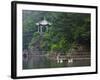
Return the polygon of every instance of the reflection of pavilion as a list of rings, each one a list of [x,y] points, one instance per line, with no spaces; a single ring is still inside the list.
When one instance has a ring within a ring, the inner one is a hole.
[[[46,20],[44,16],[44,19],[43,20],[36,23],[36,24],[38,27],[38,32],[41,33],[47,31],[48,31],[48,26],[52,24]]]

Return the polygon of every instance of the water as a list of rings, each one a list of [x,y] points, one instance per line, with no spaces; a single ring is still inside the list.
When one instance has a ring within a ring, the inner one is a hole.
[[[27,58],[26,56],[24,60],[23,58],[23,69],[33,69],[46,68],[52,68],[65,67],[77,67],[86,66],[90,66],[90,59],[83,59],[77,60],[73,60],[73,62],[68,63],[68,61],[66,60],[62,61],[64,62],[59,62],[55,59],[56,60],[50,59],[46,56],[32,55],[28,55]]]

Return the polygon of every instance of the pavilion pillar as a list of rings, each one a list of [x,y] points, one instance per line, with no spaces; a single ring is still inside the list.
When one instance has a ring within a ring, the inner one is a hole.
[[[46,26],[46,30],[48,33],[48,26]]]
[[[39,25],[38,28],[38,33],[40,30],[39,29]]]
[[[42,26],[40,26],[40,33],[42,33]]]

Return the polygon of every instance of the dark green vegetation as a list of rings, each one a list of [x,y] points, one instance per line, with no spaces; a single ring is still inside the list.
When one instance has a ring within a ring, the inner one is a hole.
[[[40,45],[41,50],[48,51],[60,52],[64,54],[65,54],[71,50],[71,49],[76,48],[77,48],[77,44],[83,45],[87,47],[89,50],[90,48],[90,37],[91,39],[90,34],[91,36],[90,27],[90,14],[76,13],[70,13],[58,12],[54,12],[38,11],[33,11],[23,10],[23,50],[26,49],[30,49],[34,48],[34,45],[39,39],[40,41],[39,45]],[[45,17],[48,21],[52,23],[52,24],[53,25],[49,26],[49,29],[47,33],[46,31],[43,35],[42,39],[40,40],[40,35],[37,31],[38,28],[37,27],[35,23],[39,22],[39,21],[43,20],[44,15]]]

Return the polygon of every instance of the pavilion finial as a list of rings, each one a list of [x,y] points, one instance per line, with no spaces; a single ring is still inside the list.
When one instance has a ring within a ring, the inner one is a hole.
[[[44,20],[46,20],[46,17],[44,15]]]

